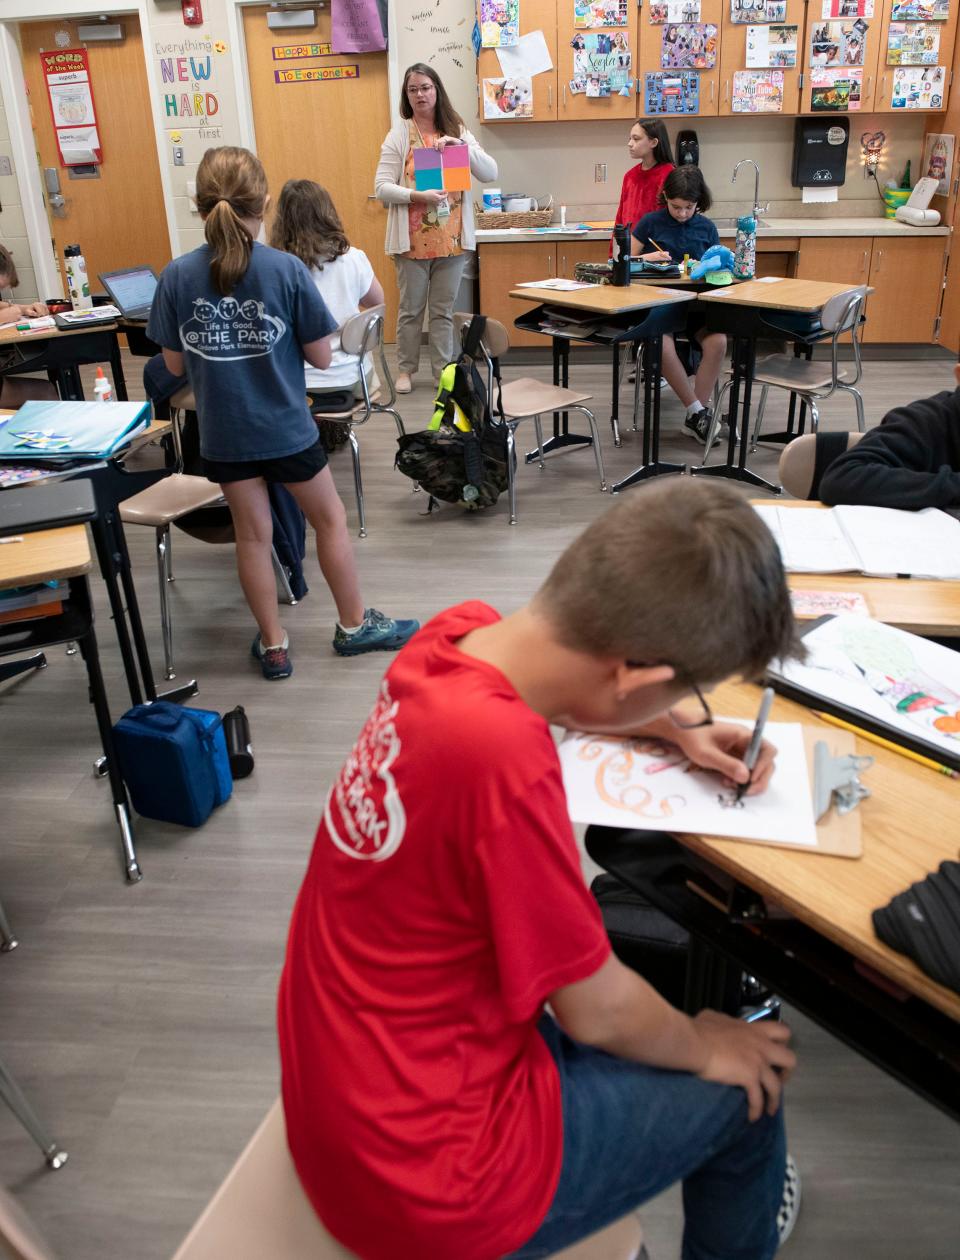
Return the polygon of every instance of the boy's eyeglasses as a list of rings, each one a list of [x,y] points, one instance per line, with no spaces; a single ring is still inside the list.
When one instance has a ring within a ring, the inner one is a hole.
[[[695,729],[714,724],[714,718],[709,704],[701,689],[694,681],[678,678],[677,681],[690,690],[700,707],[700,713],[688,718],[683,715],[678,715],[675,709],[671,707],[667,710],[667,714],[673,724],[680,729]],[[652,667],[650,663],[631,660],[625,663],[631,668],[648,668]]]

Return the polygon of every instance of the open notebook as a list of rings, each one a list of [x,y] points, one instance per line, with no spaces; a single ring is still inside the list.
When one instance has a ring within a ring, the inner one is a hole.
[[[960,521],[933,507],[916,512],[874,507],[840,506],[827,510],[793,508],[765,505],[754,508],[772,532],[779,546],[784,565],[788,572],[860,572],[872,576],[904,576],[944,579],[960,579]]]

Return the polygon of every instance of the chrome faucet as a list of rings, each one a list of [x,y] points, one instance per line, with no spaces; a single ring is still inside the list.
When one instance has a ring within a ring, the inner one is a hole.
[[[747,164],[755,166],[755,183],[753,213],[753,217],[756,218],[769,209],[769,203],[763,204],[759,203],[759,189],[760,173],[758,164],[753,159],[743,159],[736,164],[733,174],[731,182],[735,184],[740,167]]]

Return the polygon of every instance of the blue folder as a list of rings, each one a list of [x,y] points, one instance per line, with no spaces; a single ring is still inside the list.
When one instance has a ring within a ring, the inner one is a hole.
[[[4,461],[49,459],[106,458],[128,443],[131,437],[149,425],[151,408],[147,402],[28,401],[0,428],[0,456]]]

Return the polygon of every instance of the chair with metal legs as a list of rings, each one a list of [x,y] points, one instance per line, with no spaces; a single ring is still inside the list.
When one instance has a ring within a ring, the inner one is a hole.
[[[10,952],[18,947],[18,943],[4,909],[2,902],[0,902],[0,953]]]
[[[815,361],[784,354],[771,355],[757,363],[753,381],[762,387],[752,437],[752,450],[756,450],[770,388],[782,389],[799,398],[810,410],[812,433],[817,434],[819,423],[819,405],[840,389],[853,396],[859,432],[866,430],[862,395],[857,387],[862,377],[862,365],[859,340],[863,308],[867,294],[866,286],[860,286],[830,298],[821,311],[818,341],[829,341],[830,355],[828,360]],[[721,388],[706,446],[705,457],[719,435],[722,404],[732,383],[732,375]],[[850,335],[853,352],[852,365],[839,360],[839,341],[846,334]],[[771,336],[778,331],[771,318]],[[789,330],[779,330],[781,334],[789,336]]]
[[[25,1095],[0,1058],[0,1096],[39,1147],[48,1166],[52,1169],[59,1169],[67,1160],[67,1153],[45,1128]]]
[[[377,305],[363,310],[346,320],[339,330],[341,350],[357,358],[358,373],[362,396],[351,409],[340,412],[331,412],[319,409],[322,393],[306,390],[314,409],[315,418],[345,426],[351,452],[359,525],[359,538],[367,537],[366,521],[362,482],[359,445],[355,429],[379,414],[389,414],[393,419],[400,437],[404,436],[405,431],[402,419],[396,408],[397,397],[392,377],[384,353],[384,327],[385,305]],[[376,372],[380,382],[379,387],[371,388],[364,366],[374,354],[376,358]]]
[[[503,383],[499,398],[507,427],[509,518],[509,525],[517,524],[515,432],[521,420],[532,419],[537,440],[538,466],[542,471],[545,466],[541,416],[570,411],[579,411],[586,417],[590,430],[595,461],[601,493],[607,489],[598,429],[594,413],[583,404],[593,396],[582,394],[571,389],[546,383],[529,376]],[[503,323],[488,317],[480,345],[486,361],[488,396],[493,400],[494,360],[499,360],[509,349],[509,336]],[[473,314],[454,313],[455,338],[461,340]]]

